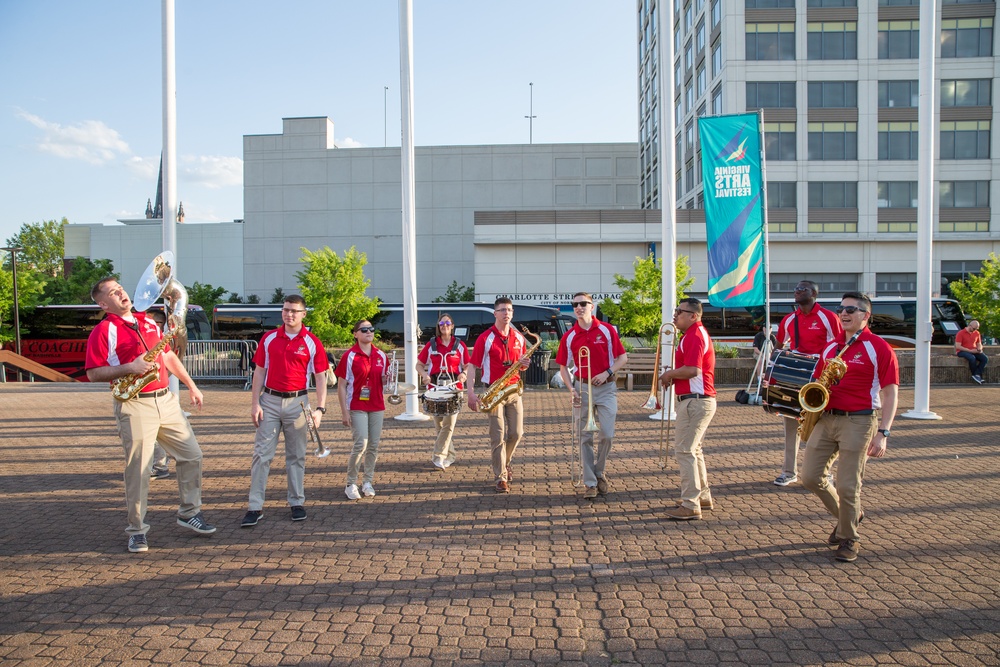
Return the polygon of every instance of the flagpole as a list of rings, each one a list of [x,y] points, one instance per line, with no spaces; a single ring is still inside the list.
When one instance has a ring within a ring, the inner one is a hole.
[[[763,201],[763,247],[765,302],[765,341],[770,342],[770,293],[769,270],[769,225],[767,199],[766,152],[762,149],[760,153],[761,177],[761,186]],[[758,136],[764,137],[764,120],[763,109],[759,109],[758,114]],[[766,346],[762,346],[761,354],[766,350]]]

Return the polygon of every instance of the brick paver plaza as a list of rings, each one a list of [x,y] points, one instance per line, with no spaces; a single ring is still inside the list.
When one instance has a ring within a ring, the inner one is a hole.
[[[204,512],[219,532],[205,539],[175,525],[176,479],[151,482],[148,553],[127,553],[121,452],[106,388],[88,386],[7,384],[0,386],[0,499],[5,512],[0,541],[0,664],[11,665],[170,664],[334,665],[707,664],[1000,665],[1000,446],[1000,388],[964,386],[934,389],[930,404],[943,421],[896,420],[887,459],[869,461],[863,497],[866,513],[859,561],[837,564],[825,542],[834,521],[800,484],[780,489],[770,482],[780,472],[782,437],[777,418],[732,401],[733,388],[724,390],[705,448],[716,508],[700,522],[675,523],[662,517],[679,492],[675,462],[658,466],[659,423],[648,420],[642,392],[621,392],[617,437],[608,471],[614,487],[608,497],[585,502],[570,483],[567,394],[548,389],[525,393],[526,437],[515,458],[513,493],[497,496],[488,475],[486,418],[463,410],[457,428],[458,463],[444,473],[430,466],[432,425],[387,420],[372,500],[350,502],[343,496],[349,435],[333,406],[321,430],[334,455],[307,461],[307,521],[290,522],[281,447],[272,468],[264,519],[252,530],[238,527],[246,507],[253,433],[247,392],[208,386],[205,409],[191,418],[204,451]],[[900,413],[913,406],[913,391],[902,389]]]

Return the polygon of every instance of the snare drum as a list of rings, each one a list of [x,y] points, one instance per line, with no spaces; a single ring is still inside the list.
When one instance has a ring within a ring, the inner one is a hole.
[[[434,416],[443,416],[457,414],[461,408],[461,404],[459,392],[454,389],[434,388],[426,391],[422,398],[422,403],[424,411],[428,414]]]
[[[814,371],[819,361],[818,357],[785,350],[773,350],[765,375],[765,388],[763,404],[764,410],[770,413],[797,419],[801,416],[802,409],[799,399],[799,392],[804,385],[812,381]]]

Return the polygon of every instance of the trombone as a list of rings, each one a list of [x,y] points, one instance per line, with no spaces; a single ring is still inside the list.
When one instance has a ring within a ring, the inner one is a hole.
[[[666,388],[662,386],[658,377],[672,365],[677,336],[677,328],[671,323],[664,323],[659,329],[657,335],[657,344],[654,359],[654,373],[649,396],[643,408],[654,411],[659,410],[666,411],[661,416],[661,421],[658,458],[661,469],[665,469],[667,465],[667,455],[669,448],[670,426],[669,413],[672,407],[672,396],[673,384]],[[662,353],[665,346],[669,348],[668,357]]]
[[[310,413],[311,411],[307,409],[304,401],[300,401],[302,412],[306,420],[307,427],[310,441],[315,443],[317,447],[315,454],[318,458],[324,458],[330,454],[330,450],[323,445],[318,429]]]
[[[581,395],[579,405],[577,399],[573,400],[571,423],[571,480],[574,487],[583,486],[582,471],[582,457],[580,449],[582,445],[582,432],[594,433],[600,430],[595,420],[592,387],[589,383],[592,372],[590,350],[586,347],[582,347],[579,351],[578,374],[581,387]],[[584,368],[586,372],[588,389],[588,406],[586,423],[581,430],[580,421],[582,406],[582,394],[584,382],[583,375]]]

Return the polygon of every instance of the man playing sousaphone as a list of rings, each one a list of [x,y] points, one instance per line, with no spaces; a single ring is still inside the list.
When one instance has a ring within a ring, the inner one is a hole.
[[[627,355],[616,330],[611,326],[593,318],[593,299],[589,293],[579,292],[573,296],[572,306],[578,322],[565,334],[560,342],[556,357],[564,384],[570,389],[574,406],[579,406],[579,427],[580,441],[573,444],[580,447],[585,489],[584,498],[593,499],[608,492],[609,484],[605,469],[614,436],[617,407],[617,389],[614,376],[627,362]],[[592,407],[599,424],[599,439],[595,454],[594,433],[586,428]]]
[[[475,344],[471,361],[466,368],[466,374],[469,379],[467,393],[469,407],[474,411],[478,410],[481,398],[473,391],[476,367],[482,369],[482,382],[488,386],[487,392],[506,391],[508,387],[516,387],[520,382],[519,374],[511,372],[516,366],[522,371],[531,366],[525,337],[511,326],[514,311],[512,301],[505,297],[499,297],[494,304],[495,325],[479,336]],[[510,489],[512,456],[523,435],[523,410],[520,390],[515,389],[499,401],[489,413],[489,424],[492,468],[497,493],[508,493]],[[509,374],[500,388],[492,386]]]

